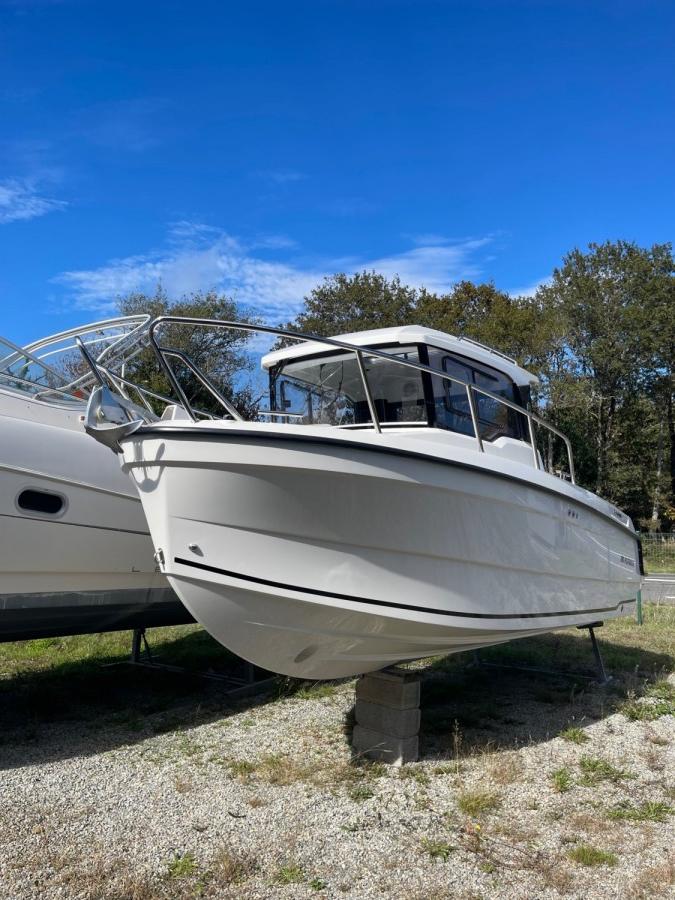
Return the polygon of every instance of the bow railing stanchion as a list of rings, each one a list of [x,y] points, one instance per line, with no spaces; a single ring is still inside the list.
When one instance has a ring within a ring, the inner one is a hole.
[[[466,384],[466,390],[474,433],[479,451],[480,452],[484,452],[483,442],[480,430],[477,407],[476,403],[474,390],[472,385]]]
[[[378,433],[382,433],[376,408],[370,387],[368,382],[367,375],[363,361],[361,350],[355,350],[355,356],[362,380],[367,402],[374,428]]]
[[[150,338],[159,360],[162,368],[167,376],[171,385],[176,392],[184,409],[193,422],[197,422],[197,418],[185,393],[170,365],[164,355],[166,350],[155,343],[153,338],[152,325],[149,334]]]
[[[101,388],[106,386],[104,378],[99,370],[96,362],[79,336],[75,336],[75,344],[79,349],[85,361],[88,365],[93,375]]]
[[[183,352],[171,349],[162,348],[162,352],[168,356],[173,356],[179,359],[194,375],[198,380],[206,389],[223,407],[232,418],[243,422],[243,416],[236,409],[217,389],[212,383],[189,359]]]
[[[533,459],[535,468],[540,469],[539,460],[536,444],[536,438],[532,416],[528,413],[527,417],[528,427],[528,431],[533,454]]]
[[[572,450],[571,443],[567,436],[561,433],[561,436],[566,446],[571,483],[576,484],[574,463],[573,458],[573,454]]]

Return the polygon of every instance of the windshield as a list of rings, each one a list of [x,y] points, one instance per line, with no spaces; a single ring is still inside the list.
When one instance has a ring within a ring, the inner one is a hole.
[[[63,390],[67,385],[66,379],[52,368],[36,359],[32,354],[0,337],[0,385],[9,388],[34,395],[45,392],[54,392],[56,398],[65,402],[82,402],[82,393],[79,397]]]
[[[270,403],[273,410],[286,414],[290,421],[307,424],[351,425],[368,424],[371,420],[368,404],[355,355],[349,352],[340,353],[281,363],[270,371]],[[384,423],[396,423],[427,422],[427,418],[421,373],[380,358],[363,355],[363,361],[379,420]],[[417,347],[398,347],[385,350],[397,357],[419,362]]]

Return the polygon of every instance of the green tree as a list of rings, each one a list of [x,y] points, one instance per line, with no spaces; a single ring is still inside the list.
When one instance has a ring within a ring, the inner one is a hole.
[[[586,252],[576,249],[564,257],[561,267],[554,270],[552,282],[539,290],[537,297],[542,306],[556,313],[562,323],[563,353],[550,359],[550,417],[575,438],[581,481],[602,495],[627,508],[635,517],[649,518],[649,501],[656,489],[656,439],[660,412],[655,398],[665,392],[664,385],[671,378],[670,394],[672,398],[672,340],[663,339],[669,320],[672,324],[672,288],[675,269],[670,244],[643,248],[625,241],[591,244]],[[635,448],[640,447],[640,455],[635,457]]]
[[[465,280],[455,285],[449,293],[440,296],[426,293],[419,297],[413,316],[417,323],[452,334],[468,336],[513,357],[521,364],[538,373],[547,367],[549,358],[560,342],[558,318],[552,310],[542,305],[537,298],[513,297],[489,283],[476,284]]]
[[[296,318],[284,327],[288,329],[323,336],[335,336],[342,333],[409,324],[414,323],[414,314],[418,301],[427,295],[425,291],[412,288],[402,284],[397,276],[391,279],[374,272],[363,271],[350,276],[342,273],[328,277],[305,298],[304,308]]]
[[[244,374],[253,370],[254,362],[246,349],[251,341],[248,333],[236,330],[173,325],[169,324],[161,328],[161,344],[186,353],[190,359],[236,407],[245,417],[255,413],[261,398]],[[176,300],[171,300],[159,284],[154,294],[132,293],[118,301],[120,315],[149,314],[153,317],[169,315],[254,323],[258,320],[231,299],[214,291],[193,293]],[[173,391],[152,350],[146,349],[127,364],[126,374],[129,379],[164,395],[173,395]],[[172,358],[171,363],[191,404],[205,411],[222,414],[221,407],[190,372],[176,360]]]

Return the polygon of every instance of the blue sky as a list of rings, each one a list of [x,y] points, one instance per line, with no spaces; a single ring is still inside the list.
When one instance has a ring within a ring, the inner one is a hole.
[[[624,237],[645,244],[672,239],[675,202],[675,5],[669,1],[441,0],[342,0],[217,2],[162,0],[0,0],[0,294],[3,334],[20,342],[112,313],[116,297],[132,289],[152,289],[159,277],[171,293],[216,287],[259,309],[270,323],[283,321],[296,311],[303,295],[326,273],[371,267],[441,291],[460,278],[491,280],[504,289],[526,292],[547,276],[567,250],[590,242]]]

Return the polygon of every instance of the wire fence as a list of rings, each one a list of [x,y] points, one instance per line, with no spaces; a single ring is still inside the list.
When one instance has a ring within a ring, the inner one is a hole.
[[[675,534],[641,533],[644,567],[647,575],[666,573],[675,575]]]

